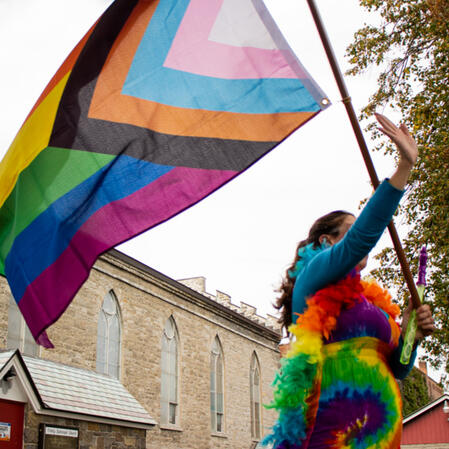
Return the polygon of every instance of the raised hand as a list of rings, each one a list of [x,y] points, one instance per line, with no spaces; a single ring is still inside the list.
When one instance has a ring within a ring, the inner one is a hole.
[[[411,171],[417,159],[418,153],[418,148],[414,139],[411,135],[406,126],[402,124],[398,127],[386,117],[384,115],[376,113],[375,115],[380,125],[379,130],[390,138],[397,146],[400,156],[399,163],[394,174],[390,177],[389,181],[391,185],[400,190],[404,189],[407,183]]]
[[[403,123],[398,127],[385,116],[381,114],[375,113],[376,118],[380,125],[379,130],[390,138],[396,145],[399,151],[401,158],[401,162],[404,162],[412,166],[416,163],[418,152],[417,144],[407,128]]]

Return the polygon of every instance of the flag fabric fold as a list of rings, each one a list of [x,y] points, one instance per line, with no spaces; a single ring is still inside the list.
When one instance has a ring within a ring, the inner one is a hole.
[[[51,346],[44,331],[60,317],[86,279],[95,260],[105,251],[166,220],[202,199],[246,169],[304,123],[328,106],[325,96],[290,49],[261,0],[116,0],[92,27],[64,62],[35,104],[0,165],[0,273],[6,275],[14,297],[34,337],[45,346]]]

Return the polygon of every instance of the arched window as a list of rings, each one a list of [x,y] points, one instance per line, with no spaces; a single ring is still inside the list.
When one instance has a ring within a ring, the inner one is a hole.
[[[8,313],[8,323],[7,346],[8,349],[19,349],[23,354],[31,356],[39,356],[39,347],[36,343],[21,313],[17,304],[12,295],[10,295],[10,299]]]
[[[178,351],[179,339],[175,321],[172,315],[166,322],[162,338],[161,365],[161,415],[160,422],[165,425],[169,424],[176,425],[179,421],[178,381]]]
[[[102,373],[118,379],[120,375],[120,357],[121,335],[120,313],[117,299],[112,289],[106,296],[104,300],[99,314],[97,338],[97,353],[96,368],[99,373]]]
[[[260,367],[259,362],[257,356],[254,351],[251,359],[250,372],[250,391],[251,413],[251,434],[253,439],[259,440],[261,437],[261,400],[260,377]]]
[[[224,432],[224,374],[223,351],[218,336],[216,336],[213,343],[211,352],[210,379],[210,395],[211,417],[211,428],[212,432]]]

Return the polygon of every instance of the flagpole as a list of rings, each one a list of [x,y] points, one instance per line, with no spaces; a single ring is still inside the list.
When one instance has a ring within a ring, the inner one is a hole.
[[[329,39],[314,0],[307,0],[310,9],[333,73],[341,95],[343,103],[345,107],[354,132],[367,169],[373,186],[376,189],[379,185],[379,180],[374,166],[356,114],[353,107],[344,79],[338,64]],[[409,290],[414,308],[420,307],[421,302],[412,274],[393,221],[391,221],[388,226],[389,231],[399,262],[406,282]]]

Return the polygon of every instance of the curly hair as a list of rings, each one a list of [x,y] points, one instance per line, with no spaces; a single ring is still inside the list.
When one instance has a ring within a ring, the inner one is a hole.
[[[292,263],[286,270],[280,286],[277,290],[280,294],[273,306],[282,313],[279,321],[286,330],[292,322],[292,295],[295,282],[295,278],[290,275],[293,272],[297,262],[301,258],[298,255],[298,250],[306,245],[313,244],[313,249],[320,245],[319,237],[324,234],[330,235],[336,237],[339,233],[339,229],[343,222],[345,217],[354,215],[346,211],[338,210],[329,213],[317,219],[313,224],[309,231],[308,237],[304,240],[300,241],[296,247],[295,256]]]

